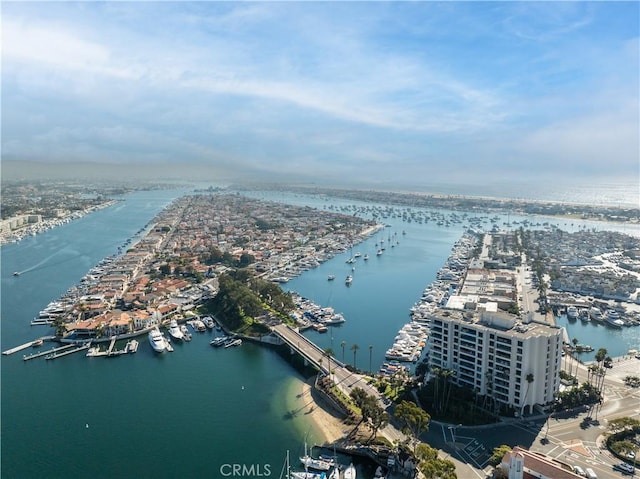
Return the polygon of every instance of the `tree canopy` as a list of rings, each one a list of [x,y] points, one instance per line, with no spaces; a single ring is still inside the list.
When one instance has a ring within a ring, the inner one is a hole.
[[[438,458],[438,451],[425,443],[420,443],[416,448],[416,456],[420,461],[417,467],[426,479],[458,479],[455,470],[455,465],[452,461]]]
[[[421,433],[427,431],[429,422],[431,418],[429,414],[413,402],[404,400],[396,406],[394,413],[395,418],[399,420],[403,427],[403,431],[411,435],[417,441]]]

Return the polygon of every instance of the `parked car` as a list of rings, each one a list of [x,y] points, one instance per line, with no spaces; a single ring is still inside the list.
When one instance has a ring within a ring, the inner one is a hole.
[[[598,479],[597,475],[594,470],[590,468],[586,468],[585,470],[585,474],[588,479]]]
[[[620,464],[615,464],[613,467],[614,470],[622,472],[623,474],[627,474],[632,475],[635,473],[635,468],[629,464],[625,463],[618,463]]]
[[[581,476],[585,477],[585,473],[583,469],[579,466],[575,465],[574,467],[573,465],[573,472]]]

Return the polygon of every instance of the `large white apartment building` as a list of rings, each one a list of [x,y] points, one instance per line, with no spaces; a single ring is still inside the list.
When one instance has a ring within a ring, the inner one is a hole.
[[[486,304],[481,308],[440,308],[430,317],[429,368],[444,368],[455,371],[452,382],[471,389],[495,399],[496,403],[515,408],[518,413],[531,413],[534,405],[544,405],[552,402],[559,387],[559,372],[561,368],[563,341],[563,328],[535,321],[532,314],[526,314],[522,319]]]

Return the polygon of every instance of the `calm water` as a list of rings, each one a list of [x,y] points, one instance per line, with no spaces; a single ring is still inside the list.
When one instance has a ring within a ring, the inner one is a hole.
[[[302,412],[292,419],[289,413],[306,404],[307,398],[295,397],[304,375],[273,350],[248,344],[236,349],[219,350],[209,347],[210,334],[195,335],[192,342],[176,346],[176,352],[155,356],[143,336],[137,354],[112,358],[86,358],[81,353],[50,361],[39,359],[23,362],[22,352],[2,357],[2,478],[71,477],[220,477],[220,467],[227,463],[253,464],[266,465],[278,477],[287,449],[297,455],[303,448],[303,439],[310,426]],[[139,192],[126,197],[126,201],[108,209],[2,249],[2,350],[7,349],[48,333],[48,328],[28,324],[49,301],[58,298],[102,258],[116,252],[119,245],[133,235],[180,192]],[[26,271],[20,277],[13,277],[12,271]],[[312,433],[309,440],[313,442],[321,440]]]
[[[613,328],[601,323],[595,321],[585,322],[579,320],[569,320],[564,314],[556,318],[557,324],[565,327],[571,340],[577,338],[579,343],[592,346],[595,350],[592,352],[585,352],[578,355],[581,360],[586,362],[593,361],[597,350],[602,347],[606,348],[609,356],[614,358],[625,355],[631,349],[640,349],[640,327],[624,327],[620,329]]]
[[[306,373],[273,350],[249,344],[236,349],[218,350],[209,347],[209,332],[163,356],[154,355],[143,337],[138,354],[113,358],[86,358],[80,354],[54,360],[22,361],[22,353],[2,357],[2,477],[221,477],[220,466],[229,463],[268,465],[272,477],[278,477],[287,448],[294,457],[302,451],[303,438],[309,433],[309,443],[319,440],[303,412],[307,399],[295,396]],[[390,227],[353,249],[371,257],[367,264],[360,258],[354,272],[345,262],[348,252],[289,282],[287,287],[345,314],[348,322],[326,334],[309,333],[310,337],[342,359],[343,341],[345,362],[354,362],[353,345],[358,345],[355,361],[361,369],[378,369],[398,329],[409,320],[409,309],[434,277],[462,232],[460,223],[448,228],[433,224],[406,223],[389,217]],[[146,224],[181,191],[157,191],[129,194],[124,202],[38,236],[2,248],[1,303],[2,351],[47,333],[47,328],[29,326],[29,321],[49,302],[60,296],[102,258],[115,253],[118,247]],[[329,202],[300,195],[271,194],[257,195],[288,203],[326,208]],[[376,258],[374,242],[394,234],[399,243]],[[351,287],[346,287],[343,280],[349,272],[355,277]],[[590,341],[594,347],[603,345],[614,355],[615,348],[602,342]],[[354,204],[331,199],[331,205]],[[327,274],[336,274],[335,282],[327,282]],[[26,271],[16,278],[12,271]],[[582,343],[589,339],[576,333]]]

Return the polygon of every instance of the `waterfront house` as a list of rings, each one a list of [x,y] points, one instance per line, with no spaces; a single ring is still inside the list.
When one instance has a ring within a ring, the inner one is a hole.
[[[146,329],[158,324],[159,322],[156,316],[151,314],[146,310],[139,309],[141,310],[136,310],[131,313],[133,317],[134,328],[135,330]]]
[[[110,336],[126,334],[133,332],[133,318],[126,312],[114,311],[104,315],[106,320],[103,333],[106,336]]]

